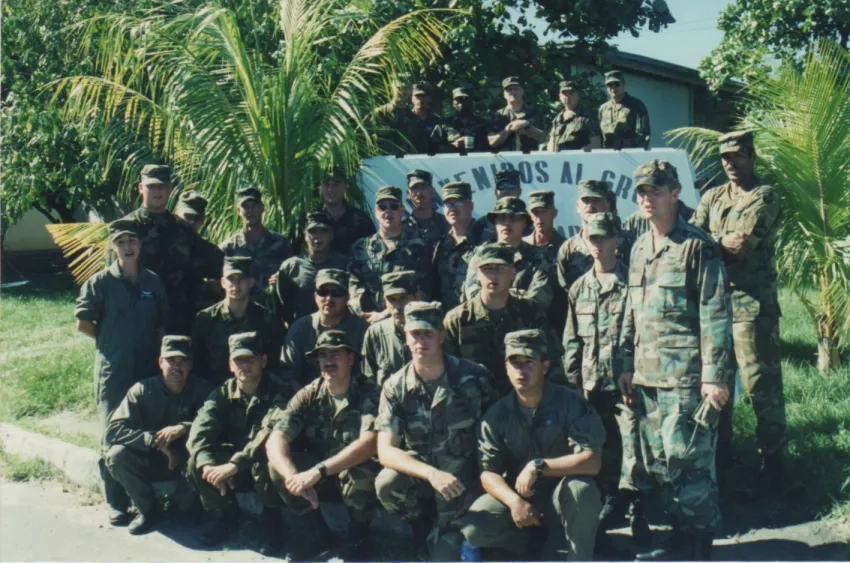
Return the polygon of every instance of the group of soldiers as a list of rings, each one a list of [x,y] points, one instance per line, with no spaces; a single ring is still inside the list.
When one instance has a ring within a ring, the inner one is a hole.
[[[527,152],[543,149],[552,151],[604,148],[616,149],[631,148],[649,148],[650,124],[648,112],[644,104],[626,91],[626,81],[622,72],[615,70],[604,74],[605,86],[610,98],[594,112],[581,104],[579,85],[573,80],[565,80],[559,83],[559,100],[564,108],[551,121],[545,112],[525,103],[522,79],[515,76],[505,78],[501,84],[506,105],[487,118],[474,113],[475,91],[466,87],[453,88],[451,98],[454,115],[444,118],[434,112],[435,88],[428,83],[418,83],[411,86],[395,85],[393,100],[375,111],[375,119],[381,130],[379,145],[388,154],[420,154],[519,151]]]
[[[244,228],[217,248],[199,236],[206,201],[196,192],[181,193],[175,215],[165,207],[173,187],[168,166],[145,166],[139,186],[143,207],[109,225],[110,266],[83,284],[75,313],[78,329],[96,340],[96,394],[103,436],[101,471],[111,522],[139,535],[155,528],[162,514],[151,483],[163,479],[179,479],[172,506],[212,521],[199,540],[207,546],[225,542],[240,521],[235,492],[255,490],[264,507],[259,523],[263,551],[278,553],[285,535],[281,507],[299,514],[309,533],[286,541],[292,557],[308,560],[330,545],[340,547],[349,559],[369,559],[370,524],[377,506],[410,524],[416,546],[428,559],[491,558],[620,558],[606,532],[628,518],[638,560],[708,560],[720,519],[717,475],[735,465],[730,423],[735,367],[755,409],[762,466],[754,476],[755,494],[781,486],[786,435],[778,341],[778,303],[773,249],[781,213],[777,192],[754,175],[755,149],[750,132],[733,132],[720,138],[720,154],[729,182],[705,193],[695,211],[682,202],[676,168],[657,159],[637,167],[634,176],[639,212],[621,222],[612,188],[604,181],[582,180],[575,195],[582,230],[567,240],[553,227],[557,211],[553,191],[533,191],[523,200],[519,174],[511,169],[497,173],[494,209],[476,220],[470,184],[455,181],[442,187],[442,214],[431,205],[437,193],[430,172],[411,170],[406,191],[389,185],[378,190],[371,216],[345,203],[346,179],[333,170],[320,187],[322,206],[301,219],[299,240],[290,240],[263,227],[262,191],[253,187],[238,190],[236,204]],[[649,496],[663,503],[674,530],[669,543],[654,542],[643,510]],[[341,497],[350,519],[344,538],[335,537],[318,509],[325,501]],[[276,298],[271,310],[258,303],[263,295]]]

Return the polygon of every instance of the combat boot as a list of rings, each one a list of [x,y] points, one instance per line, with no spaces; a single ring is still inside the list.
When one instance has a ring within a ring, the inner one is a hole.
[[[371,522],[358,522],[350,521],[346,531],[344,551],[341,557],[347,561],[366,561],[371,559]]]
[[[150,532],[154,530],[159,522],[161,514],[159,506],[156,506],[146,513],[140,512],[130,523],[128,527],[128,532],[133,535],[142,535]]]
[[[692,561],[710,561],[712,557],[713,536],[713,532],[697,532],[694,536]]]
[[[693,551],[692,539],[692,535],[678,530],[674,529],[671,535],[658,547],[637,553],[635,559],[638,561],[682,561],[691,560]]]
[[[626,514],[626,507],[625,498],[619,491],[617,493],[606,495],[603,500],[603,505],[599,515],[599,529],[606,531],[616,527],[622,522]]]
[[[281,512],[279,508],[269,507],[264,507],[261,516],[260,524],[259,528],[262,535],[260,542],[260,553],[264,555],[270,555],[278,553],[282,546],[283,524],[283,520]]]
[[[646,517],[644,513],[644,500],[642,496],[639,492],[630,492],[629,499],[628,520],[633,542],[638,548],[646,548],[650,546],[651,542],[651,535],[649,525]]]
[[[319,508],[298,516],[303,523],[303,528],[306,533],[306,537],[298,538],[298,545],[294,546],[290,545],[284,557],[292,561],[326,560],[331,557],[331,552],[336,546],[332,532]]]
[[[772,454],[764,454],[762,457],[761,466],[754,482],[747,492],[747,496],[751,499],[755,500],[774,495],[781,490],[785,482],[785,476],[784,457],[783,452],[779,451]]]
[[[125,510],[121,510],[110,508],[108,515],[108,519],[111,526],[122,527],[128,526],[133,519],[131,515]]]
[[[218,545],[228,540],[236,528],[237,519],[235,514],[231,511],[227,511],[216,516],[211,526],[201,534],[199,540],[201,544],[206,547],[210,547]]]

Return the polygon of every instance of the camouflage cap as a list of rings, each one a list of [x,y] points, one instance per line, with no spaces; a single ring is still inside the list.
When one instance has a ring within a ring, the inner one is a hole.
[[[412,95],[426,95],[430,96],[433,92],[433,86],[426,82],[422,82],[413,84],[412,89]]]
[[[452,182],[442,187],[442,200],[445,202],[454,200],[471,201],[472,197],[472,192],[470,184],[463,182]]]
[[[237,204],[241,206],[243,204],[248,201],[254,201],[258,203],[262,203],[262,196],[260,191],[257,187],[247,186],[248,187],[243,187],[237,190],[236,194],[237,198]]]
[[[565,80],[560,82],[559,87],[559,91],[562,92],[568,90],[577,90],[579,89],[578,85],[575,81],[571,80]]]
[[[501,265],[514,266],[515,249],[508,245],[499,243],[490,243],[479,246],[475,254],[476,262],[476,267],[480,268],[487,265]]]
[[[521,188],[520,179],[520,175],[518,171],[514,169],[505,169],[498,171],[495,175],[495,180],[496,190],[513,190]]]
[[[228,340],[229,350],[229,355],[230,359],[246,356],[259,356],[265,353],[262,341],[257,331],[232,334]]]
[[[622,72],[617,70],[606,72],[604,76],[606,85],[612,82],[625,82],[624,76]]]
[[[167,335],[162,338],[160,356],[164,358],[181,356],[187,358],[192,358],[192,341],[190,337],[181,335]]]
[[[384,200],[393,200],[398,202],[402,202],[402,193],[400,189],[396,187],[392,186],[383,186],[377,190],[375,200],[376,204],[377,203]]]
[[[228,256],[224,258],[223,273],[223,277],[227,277],[233,274],[239,274],[245,277],[254,277],[253,268],[254,264],[252,258],[247,256]]]
[[[619,218],[615,213],[604,212],[588,214],[587,221],[587,236],[617,237],[621,232],[621,222]]]
[[[175,212],[187,215],[196,215],[200,217],[204,217],[208,203],[208,199],[195,190],[189,190],[181,193],[179,197]]]
[[[460,97],[473,97],[472,89],[467,87],[457,87],[452,92],[452,100]]]
[[[329,330],[320,334],[317,340],[315,347],[311,350],[305,353],[305,357],[310,360],[317,360],[320,352],[324,350],[332,350],[344,348],[357,354],[358,350],[351,344],[348,334],[344,331],[340,330]]]
[[[145,185],[153,185],[170,184],[172,183],[170,167],[167,165],[162,165],[148,164],[143,167],[141,171],[141,183]]]
[[[405,316],[405,331],[422,330],[443,330],[443,310],[441,302],[428,302],[414,301],[406,305],[404,312]]]
[[[554,191],[538,190],[530,193],[528,197],[529,202],[528,205],[528,209],[532,210],[540,208],[553,209],[555,208],[554,201]]]
[[[610,200],[612,192],[610,186],[607,182],[599,180],[583,180],[579,182],[577,189],[577,197],[581,198],[585,197],[598,198]]]
[[[492,222],[494,222],[497,215],[519,215],[525,217],[528,221],[529,217],[527,211],[526,204],[520,198],[514,197],[505,197],[497,200],[494,209],[487,214],[488,219]]]
[[[400,271],[388,273],[381,276],[382,285],[384,296],[388,296],[406,294],[415,294],[418,289],[418,277],[416,272],[411,270]]]
[[[515,76],[509,76],[502,80],[502,90],[506,89],[511,86],[522,86],[519,77]]]
[[[512,356],[523,356],[538,359],[547,354],[547,341],[546,336],[542,330],[538,329],[526,329],[507,333],[504,340],[505,346],[505,357],[506,359]]]
[[[327,268],[319,271],[316,276],[315,281],[315,288],[318,289],[326,285],[335,285],[347,291],[349,286],[349,275],[346,271],[332,268]]]
[[[130,235],[140,239],[135,223],[132,221],[123,219],[119,219],[108,224],[108,235],[109,241],[113,241],[122,235]]]
[[[725,134],[719,137],[720,154],[735,153],[741,153],[748,154],[754,151],[754,139],[752,131],[737,131]]]
[[[333,228],[332,218],[324,211],[320,211],[318,212],[312,212],[307,215],[305,229],[308,231],[312,229],[325,229],[332,230]]]
[[[676,169],[671,163],[661,160],[653,160],[637,167],[634,173],[634,180],[636,188],[642,185],[648,185],[657,187],[678,185],[678,175]]]
[[[423,183],[428,185],[432,185],[432,174],[427,171],[417,169],[413,170],[407,174],[407,179],[408,187],[411,188],[418,184]]]

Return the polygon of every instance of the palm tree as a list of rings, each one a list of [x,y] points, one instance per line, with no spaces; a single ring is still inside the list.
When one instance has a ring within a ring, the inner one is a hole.
[[[73,76],[57,82],[57,92],[66,92],[65,117],[79,124],[96,120],[111,126],[109,157],[125,153],[129,145],[148,147],[129,156],[125,183],[130,187],[141,166],[158,154],[171,163],[183,189],[197,188],[210,199],[208,228],[213,239],[221,239],[237,228],[233,193],[241,185],[258,185],[267,197],[266,224],[284,233],[291,220],[310,204],[321,176],[334,165],[343,165],[350,173],[358,168],[360,159],[377,151],[366,120],[371,110],[386,99],[393,78],[431,63],[439,54],[439,41],[450,29],[437,10],[415,11],[381,26],[360,45],[355,42],[364,28],[365,13],[344,0],[279,0],[280,49],[273,55],[261,52],[255,37],[241,33],[235,12],[212,3],[189,12],[174,12],[178,4],[168,3],[140,15],[108,14],[89,21],[79,29],[82,48],[98,52],[97,76]],[[51,231],[60,246],[81,246],[80,234],[91,236],[91,230],[59,225]],[[88,253],[86,273],[103,257],[102,251]]]
[[[818,370],[826,375],[838,366],[839,350],[846,345],[850,329],[850,53],[833,43],[823,42],[809,53],[804,69],[800,71],[786,66],[764,81],[747,86],[745,108],[736,128],[753,130],[756,137],[759,172],[780,189],[783,207],[783,220],[777,243],[779,278],[791,288],[804,305],[815,323],[818,335]],[[703,169],[702,177],[710,178],[721,172],[716,152],[718,132],[699,128],[683,128],[670,132],[670,139],[688,144],[695,167]]]

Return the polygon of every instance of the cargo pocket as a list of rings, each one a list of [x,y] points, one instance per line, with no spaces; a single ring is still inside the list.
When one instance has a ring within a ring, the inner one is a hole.
[[[595,304],[589,303],[576,303],[575,308],[577,331],[577,335],[583,337],[591,337],[595,335],[596,327],[596,309]]]
[[[761,308],[760,303],[757,297],[742,291],[734,291],[732,295],[732,309],[734,321],[754,321],[759,315]]]
[[[677,313],[684,312],[687,308],[686,272],[666,272],[659,275],[656,284],[658,288],[657,293],[658,301],[656,305],[659,312],[665,313]]]

